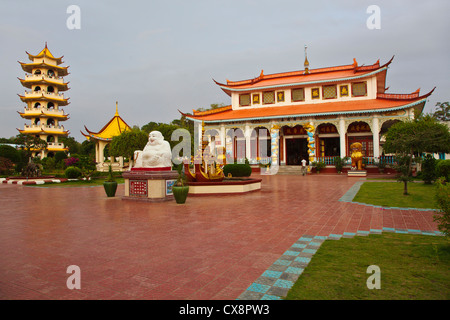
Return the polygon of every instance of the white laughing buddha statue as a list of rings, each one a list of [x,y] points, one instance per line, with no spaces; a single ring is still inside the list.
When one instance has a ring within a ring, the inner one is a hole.
[[[172,167],[172,161],[171,159],[172,155],[170,145],[168,141],[165,141],[163,135],[158,131],[150,131],[148,142],[145,147],[142,151],[135,151],[134,154],[135,168],[149,168],[168,167]]]

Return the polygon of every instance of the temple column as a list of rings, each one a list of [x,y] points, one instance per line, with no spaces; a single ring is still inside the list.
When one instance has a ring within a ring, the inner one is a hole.
[[[372,120],[372,124],[373,142],[373,155],[375,159],[378,159],[380,155],[380,141],[379,134],[380,130],[379,125],[379,120],[377,116],[374,116]]]
[[[346,135],[345,121],[342,117],[339,121],[339,126],[340,144],[340,157],[342,158],[346,157],[346,143],[345,139]]]
[[[249,126],[250,125],[245,125],[245,130],[244,134],[245,138],[245,151],[246,157],[250,162],[251,160],[251,134],[252,132]]]
[[[279,166],[278,159],[279,161],[279,131],[280,127],[277,125],[273,125],[270,130],[271,148],[271,162],[272,164],[270,168],[270,174],[275,174],[278,172]]]

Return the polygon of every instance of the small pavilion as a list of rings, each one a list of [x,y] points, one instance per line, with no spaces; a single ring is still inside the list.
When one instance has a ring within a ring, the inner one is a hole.
[[[124,165],[123,157],[119,157],[117,163],[115,157],[109,157],[110,163],[106,163],[104,153],[105,147],[112,141],[113,137],[120,135],[123,132],[127,130],[131,130],[131,128],[120,116],[118,112],[118,104],[116,101],[116,111],[114,116],[100,131],[96,132],[91,131],[85,126],[87,134],[81,131],[81,133],[85,136],[87,140],[95,142],[95,160],[97,164],[97,171],[107,171],[111,163],[113,170],[120,171],[123,169]]]

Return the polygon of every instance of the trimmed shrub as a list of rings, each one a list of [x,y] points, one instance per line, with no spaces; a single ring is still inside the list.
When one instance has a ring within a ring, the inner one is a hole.
[[[81,177],[82,173],[80,169],[76,167],[70,166],[72,167],[68,167],[65,171],[65,174],[66,178],[73,179],[75,179]]]
[[[438,160],[436,164],[436,174],[438,178],[441,177],[443,177],[444,178],[446,182],[450,182],[450,159],[448,160]]]
[[[232,177],[249,177],[251,174],[252,170],[250,165],[248,164],[227,164],[223,167],[223,171],[226,178],[230,172],[231,173]]]

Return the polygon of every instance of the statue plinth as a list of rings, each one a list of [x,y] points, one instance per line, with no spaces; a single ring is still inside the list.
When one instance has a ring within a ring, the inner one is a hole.
[[[133,168],[129,171],[124,172],[122,175],[125,181],[125,195],[122,199],[131,200],[158,201],[169,201],[174,199],[172,188],[176,181],[179,173],[169,167],[164,167],[162,168]]]
[[[347,174],[349,178],[350,177],[366,177],[367,175],[367,170],[348,170]]]

